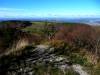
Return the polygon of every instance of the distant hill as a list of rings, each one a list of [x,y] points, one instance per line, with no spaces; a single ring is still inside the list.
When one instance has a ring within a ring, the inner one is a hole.
[[[92,18],[94,17],[88,18],[73,18],[61,17],[57,17],[59,18],[53,17],[54,18],[46,17],[36,18],[32,17],[34,18],[0,18],[0,21],[8,21],[12,20],[23,21],[29,21],[34,22],[32,21],[37,22],[35,21],[40,22],[46,21],[51,22],[62,22],[63,24],[63,22],[76,23],[83,23],[91,25],[100,25],[100,18],[95,18],[97,17]]]

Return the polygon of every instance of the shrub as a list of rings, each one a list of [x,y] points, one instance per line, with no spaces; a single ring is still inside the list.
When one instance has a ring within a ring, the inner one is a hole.
[[[71,55],[70,53],[69,60],[73,63],[82,65],[86,65],[85,64],[87,61],[87,59],[83,56],[78,53],[72,53]]]
[[[90,51],[92,47],[93,49],[94,43],[94,39],[95,39],[94,35],[95,35],[94,29],[90,26],[86,25],[82,24],[84,25],[76,24],[74,25],[70,26],[72,25],[66,26],[68,25],[64,26],[61,26],[58,31],[55,35],[54,39],[58,40],[62,40],[69,44],[76,46],[76,47],[90,49]]]
[[[70,45],[64,41],[60,40],[52,40],[51,42],[50,40],[50,44],[53,48],[54,47],[55,50],[54,51],[55,53],[68,56],[73,52],[77,52],[78,49],[74,46],[72,45]]]

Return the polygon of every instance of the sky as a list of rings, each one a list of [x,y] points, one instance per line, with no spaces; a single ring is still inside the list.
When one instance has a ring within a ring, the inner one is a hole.
[[[42,17],[69,17],[67,18],[72,17],[72,18],[75,17],[100,17],[100,0],[0,0],[0,17],[4,17],[11,18],[11,17],[16,18],[21,18],[21,17],[25,18]]]

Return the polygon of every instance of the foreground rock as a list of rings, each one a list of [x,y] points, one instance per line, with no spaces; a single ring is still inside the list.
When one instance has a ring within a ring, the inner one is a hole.
[[[66,57],[59,55],[54,54],[54,48],[50,47],[46,45],[39,45],[35,48],[29,48],[25,49],[22,55],[20,56],[6,56],[2,58],[1,57],[0,64],[0,75],[56,75],[52,72],[54,72],[54,70],[58,71],[56,72],[62,75],[65,75],[67,70],[71,69],[74,71],[70,71],[74,73],[73,75],[89,75],[85,72],[84,72],[80,66],[73,65],[72,63],[68,61]]]
[[[79,64],[75,65],[72,65],[73,69],[81,75],[88,75],[87,72],[86,72],[81,68],[84,68],[80,65]]]

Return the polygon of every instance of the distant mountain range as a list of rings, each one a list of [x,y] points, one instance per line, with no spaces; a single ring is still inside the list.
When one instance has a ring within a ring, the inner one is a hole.
[[[100,25],[100,18],[49,18],[45,17],[47,18],[0,18],[0,21],[6,21],[11,20],[15,20],[28,21],[43,21],[56,22],[65,22],[78,23],[83,23],[91,25]]]

